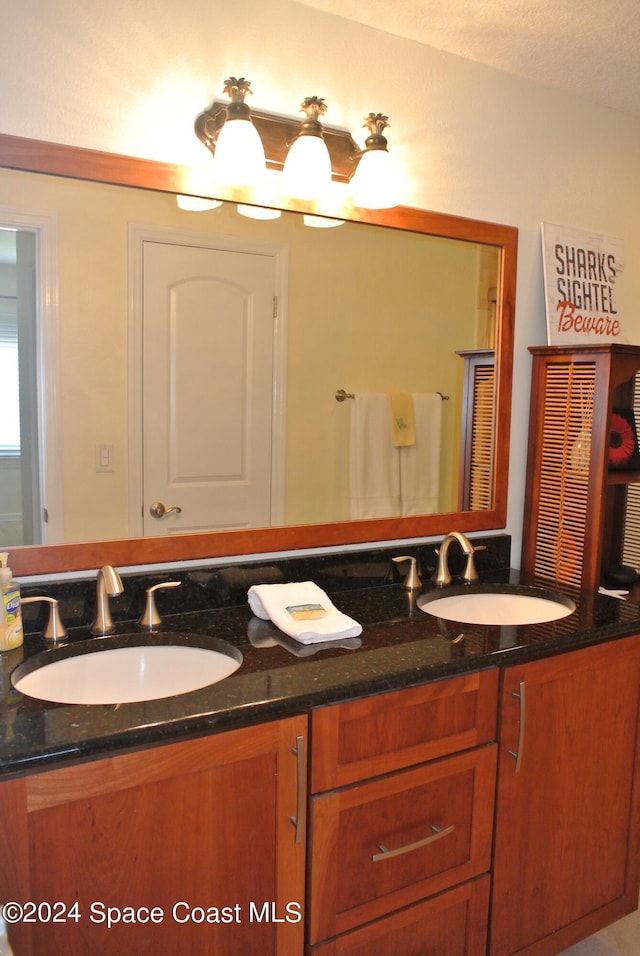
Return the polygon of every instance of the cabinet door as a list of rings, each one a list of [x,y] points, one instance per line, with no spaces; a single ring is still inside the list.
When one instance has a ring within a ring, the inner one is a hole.
[[[514,954],[554,954],[637,908],[640,822],[638,790],[633,777],[637,762],[640,673],[640,637],[634,637],[507,669],[504,674],[497,802],[490,956]]]
[[[157,953],[222,954],[226,956],[290,956],[303,951],[304,836],[291,821],[304,823],[304,749],[307,719],[300,717],[52,771],[0,785],[0,816],[7,848],[0,863],[0,898],[45,903],[34,923],[11,927],[11,938],[20,956],[85,956],[89,954]],[[47,919],[47,903],[66,922]]]

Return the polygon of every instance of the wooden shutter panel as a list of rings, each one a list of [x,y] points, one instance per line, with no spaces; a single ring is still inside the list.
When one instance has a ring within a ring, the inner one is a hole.
[[[623,535],[622,562],[640,570],[640,484],[630,484],[627,490],[627,494]],[[637,374],[634,378],[634,388],[633,409],[637,428],[640,421],[640,391],[638,387],[638,377]]]
[[[469,510],[479,510],[488,509],[492,507],[494,430],[494,400],[495,366],[477,366],[475,370],[473,398],[473,417],[469,493]]]
[[[591,427],[595,381],[595,362],[561,363],[547,365],[543,402],[545,407],[539,411],[543,421],[542,458],[536,552],[535,573],[542,577],[573,585],[580,586],[586,533]]]

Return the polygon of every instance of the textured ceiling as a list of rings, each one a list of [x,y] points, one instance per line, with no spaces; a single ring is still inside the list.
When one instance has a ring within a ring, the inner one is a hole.
[[[640,116],[640,0],[524,0],[301,0],[305,5],[452,53],[584,97],[593,102]]]

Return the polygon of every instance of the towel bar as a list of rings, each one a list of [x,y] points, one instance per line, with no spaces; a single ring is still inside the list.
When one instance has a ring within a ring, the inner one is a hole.
[[[350,393],[341,388],[335,391],[335,399],[339,402],[343,402],[348,399],[352,400],[356,398],[356,396],[354,393]],[[441,396],[442,401],[448,401],[450,396],[442,394],[442,392],[438,391],[435,393]]]

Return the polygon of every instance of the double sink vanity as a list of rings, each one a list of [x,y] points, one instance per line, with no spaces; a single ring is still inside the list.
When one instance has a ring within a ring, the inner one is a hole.
[[[448,587],[407,591],[392,559],[395,549],[123,577],[124,594],[111,602],[117,633],[87,640],[96,587],[93,581],[46,586],[57,599],[70,637],[49,649],[37,634],[28,632],[23,649],[2,655],[0,818],[6,850],[0,864],[0,898],[23,903],[22,918],[8,929],[17,954],[156,951],[339,956],[436,953],[440,956],[555,954],[637,907],[640,821],[636,777],[640,691],[640,613],[634,602],[552,588],[509,571],[509,538],[494,534],[478,559],[480,582],[463,585],[456,576]],[[41,664],[60,656],[72,668],[91,661],[148,671],[156,654],[208,656],[220,651],[233,672],[212,682],[198,663],[195,689],[177,693],[180,664],[169,660],[170,685],[118,701],[108,691],[94,703],[47,702],[13,685],[47,671]],[[245,599],[250,584],[315,579],[340,609],[363,624],[363,634],[340,645],[299,645],[251,614]],[[136,627],[147,589],[167,579],[181,583],[157,596],[163,621],[153,633]],[[413,549],[426,582],[436,561],[431,546]],[[27,632],[43,627],[43,618],[27,617]]]

